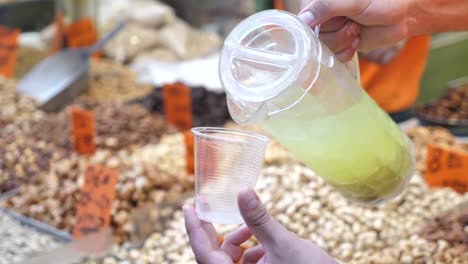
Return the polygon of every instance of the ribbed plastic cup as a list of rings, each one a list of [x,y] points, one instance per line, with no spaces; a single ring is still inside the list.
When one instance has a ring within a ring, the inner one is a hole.
[[[195,161],[195,189],[196,195],[195,199],[196,211],[200,219],[208,222],[220,224],[239,224],[244,222],[240,214],[237,202],[237,196],[240,191],[248,187],[254,188],[263,163],[266,148],[270,140],[266,136],[244,131],[220,128],[199,127],[192,129],[195,139],[194,143]]]

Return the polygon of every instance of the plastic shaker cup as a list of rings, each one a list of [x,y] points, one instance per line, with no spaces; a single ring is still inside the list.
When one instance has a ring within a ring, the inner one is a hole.
[[[270,140],[264,136],[244,131],[220,128],[200,127],[191,129],[194,134],[195,173],[195,199],[196,211],[200,219],[213,223],[224,224],[239,224],[244,222],[239,210],[237,200],[238,193],[247,187],[254,188],[263,163],[266,147]]]

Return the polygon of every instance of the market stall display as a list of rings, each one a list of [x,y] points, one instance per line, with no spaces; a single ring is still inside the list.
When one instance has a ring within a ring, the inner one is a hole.
[[[69,113],[67,109],[57,113],[42,114],[33,107],[24,109],[26,117],[40,113],[37,118],[26,118],[21,121],[8,120],[10,125],[1,130],[3,142],[8,150],[0,160],[5,161],[15,157],[7,165],[5,172],[16,177],[18,172],[35,175],[35,180],[18,183],[18,194],[0,203],[10,209],[70,232],[74,226],[75,204],[78,200],[84,172],[88,164],[101,164],[117,170],[120,176],[117,188],[117,197],[112,209],[112,222],[114,241],[124,246],[116,247],[111,256],[98,261],[102,263],[126,263],[130,261],[170,263],[193,263],[194,259],[186,237],[180,207],[182,202],[193,195],[193,178],[186,173],[184,140],[182,135],[170,129],[161,116],[149,112],[139,105],[114,102],[100,102],[91,98],[80,98],[73,105],[95,112],[98,151],[92,156],[79,156],[71,151],[69,132]],[[334,257],[346,263],[368,263],[371,259],[376,263],[400,262],[405,263],[423,263],[424,258],[449,263],[460,263],[467,256],[449,243],[449,238],[442,238],[435,241],[428,240],[420,233],[422,225],[448,209],[447,204],[455,205],[468,201],[468,196],[458,194],[449,189],[429,189],[420,175],[414,175],[404,195],[389,203],[373,208],[363,207],[350,203],[303,165],[297,162],[294,156],[274,141],[267,150],[265,164],[257,188],[261,198],[275,217],[292,231],[328,250]],[[428,143],[435,143],[466,151],[467,145],[457,142],[449,132],[441,128],[431,128],[417,127],[407,132],[415,144],[418,171],[424,172],[424,152]],[[204,105],[211,93],[201,88],[193,88],[194,108],[216,109],[215,103],[225,100],[217,98]],[[142,211],[150,212],[152,225],[143,227],[137,219]],[[220,233],[225,234],[233,228],[218,226]],[[224,122],[208,115],[201,120]],[[143,243],[141,248],[128,246],[134,241]],[[236,124],[227,123],[226,127],[239,128]],[[37,166],[31,166],[27,161],[37,162]],[[159,89],[152,90],[151,94],[160,93]],[[257,132],[262,131],[255,127],[248,127]],[[12,150],[14,144],[19,145],[18,150]],[[19,159],[25,155],[32,158]]]
[[[90,59],[89,82],[86,91],[60,111],[46,113],[38,109],[38,103],[33,99],[15,92],[16,80],[0,79],[0,209],[39,221],[42,225],[61,230],[70,238],[77,221],[76,217],[86,173],[90,165],[105,166],[118,174],[110,221],[114,245],[109,255],[96,259],[85,259],[80,263],[121,264],[138,263],[196,263],[186,234],[181,207],[184,202],[194,200],[194,177],[187,169],[187,135],[168,124],[162,85],[140,84],[142,71],[134,72],[136,62],[159,61],[164,66],[190,60],[194,64],[179,71],[199,75],[204,71],[214,75],[206,63],[192,60],[210,54],[220,48],[221,40],[216,34],[200,31],[178,18],[172,8],[157,1],[137,0],[133,1],[111,1],[116,8],[124,2],[126,6],[104,23],[97,17],[93,19],[98,30],[105,33],[122,19],[128,19],[128,26],[102,50],[101,58]],[[365,264],[370,263],[442,263],[465,264],[468,257],[468,246],[466,237],[468,193],[457,192],[449,188],[432,188],[425,182],[427,147],[431,144],[468,155],[468,143],[462,143],[446,128],[417,126],[406,131],[414,146],[416,169],[404,192],[395,199],[374,207],[363,206],[353,203],[320,177],[277,141],[271,142],[267,148],[264,163],[255,189],[271,214],[289,230],[325,249],[341,263]],[[0,263],[11,263],[37,255],[67,243],[23,225],[16,219],[0,212]],[[212,126],[248,130],[267,135],[259,126],[241,127],[231,121],[225,94],[208,85],[192,84],[190,88],[193,126]],[[467,87],[463,86],[422,109],[422,114],[451,122],[465,122]],[[76,153],[73,147],[71,113],[72,108],[91,111],[95,124],[96,153],[83,155]],[[20,43],[15,76],[20,76],[50,52],[54,36],[53,26],[40,34],[46,50]],[[350,128],[346,128],[342,138],[326,145],[324,138],[337,136],[325,133],[320,136],[319,157],[330,157],[326,153],[336,151],[333,147],[346,145],[345,158],[355,158],[359,145],[350,138]],[[370,139],[364,135],[375,128],[366,122],[356,126],[364,114],[350,113],[349,117],[338,121],[353,128],[355,138]],[[371,148],[381,150],[391,145],[387,141],[400,133],[379,111],[374,114],[392,131]],[[340,101],[324,110],[336,111],[350,103],[339,93],[321,94]],[[304,111],[314,110],[319,118],[322,113],[306,100],[300,105]],[[222,237],[236,226],[214,225]],[[280,123],[270,131],[297,130],[285,123]],[[350,165],[359,172],[365,164],[356,162]],[[255,246],[258,242],[253,238],[246,243],[246,247]],[[74,20],[69,12],[64,18],[66,24]],[[328,124],[315,126],[314,134]],[[407,144],[405,135],[395,137]],[[373,198],[375,193],[370,193],[363,198]],[[251,85],[253,79],[246,78],[246,84]],[[338,169],[341,160],[330,169]],[[150,78],[159,78],[154,71]],[[371,102],[367,101],[362,105],[370,107]],[[396,158],[392,164],[401,165]]]

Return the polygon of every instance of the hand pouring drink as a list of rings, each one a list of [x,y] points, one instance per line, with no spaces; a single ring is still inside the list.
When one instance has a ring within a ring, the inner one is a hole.
[[[226,39],[219,65],[220,77],[228,96],[228,105],[231,116],[239,124],[257,123],[310,167],[315,172],[349,199],[368,204],[376,204],[400,194],[413,172],[413,155],[411,142],[385,112],[379,108],[360,86],[356,65],[354,73],[336,59],[331,51],[319,41],[310,28],[295,16],[285,12],[271,10],[258,13],[248,18],[237,26]]]

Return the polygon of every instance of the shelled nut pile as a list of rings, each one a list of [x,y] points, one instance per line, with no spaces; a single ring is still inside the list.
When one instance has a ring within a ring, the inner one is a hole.
[[[461,143],[456,141],[454,136],[447,130],[441,127],[415,127],[407,130],[406,132],[413,142],[414,143],[416,160],[416,168],[420,173],[424,173],[426,165],[427,144],[434,144],[442,147],[449,148],[454,150],[468,152],[468,143]]]
[[[92,59],[90,63],[90,81],[87,94],[92,98],[102,101],[125,102],[145,95],[151,92],[152,87],[148,85],[141,85],[136,82],[136,75],[126,67],[104,59],[97,60]]]
[[[117,152],[101,150],[89,157],[80,156],[73,154],[69,157],[59,160],[52,164],[50,169],[37,181],[33,184],[26,184],[21,186],[18,194],[5,201],[0,203],[0,206],[5,206],[33,218],[47,223],[60,229],[71,231],[75,223],[75,207],[80,195],[80,187],[83,183],[83,175],[86,168],[89,164],[101,164],[114,169],[119,173],[115,202],[113,203],[111,224],[116,243],[123,243],[129,240],[135,227],[132,221],[132,215],[135,209],[151,205],[159,208],[158,216],[152,215],[154,222],[164,226],[163,220],[168,221],[173,215],[175,208],[180,208],[184,193],[190,192],[193,188],[193,178],[185,174],[185,150],[182,134],[165,135],[160,144],[147,146],[134,152],[122,150]]]
[[[48,251],[60,246],[61,243],[48,235],[39,233],[32,229],[24,226],[20,223],[9,216],[2,213],[0,213],[0,264],[6,264],[15,263],[26,259],[29,257],[34,256],[44,251]]]
[[[225,122],[230,120],[229,112],[227,108],[226,97],[225,93],[220,93],[207,90],[203,87],[191,87],[192,108],[193,118],[193,126],[222,126]],[[141,104],[149,110],[157,113],[164,114],[164,106],[163,91],[162,87],[156,87],[151,93],[144,97],[138,99],[132,102]]]

